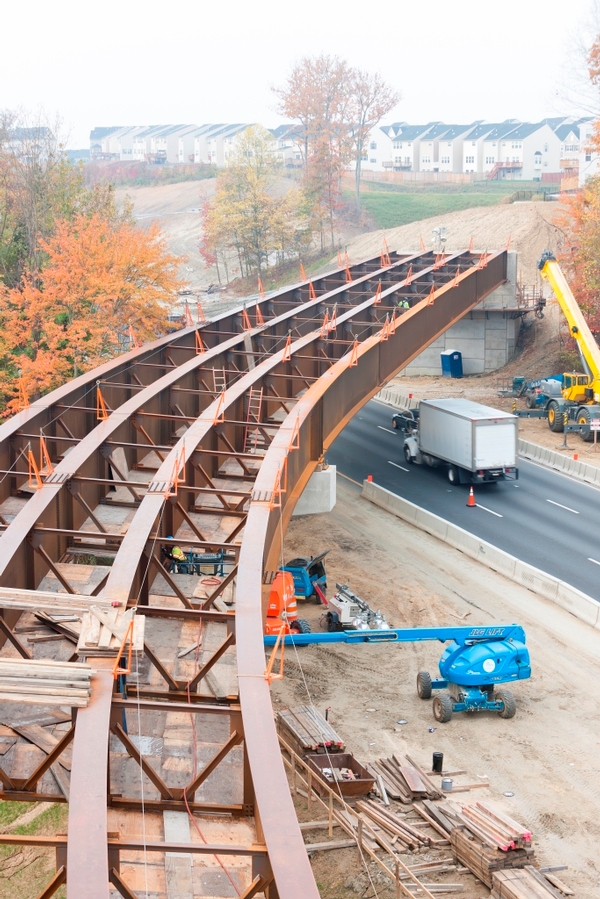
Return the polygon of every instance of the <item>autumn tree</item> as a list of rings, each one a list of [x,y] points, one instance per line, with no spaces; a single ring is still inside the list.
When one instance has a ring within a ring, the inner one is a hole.
[[[279,101],[278,110],[282,115],[300,122],[302,127],[301,144],[305,180],[309,194],[313,197],[317,208],[326,211],[332,246],[335,242],[335,217],[341,205],[341,180],[343,171],[354,160],[356,168],[357,206],[360,210],[360,173],[365,144],[369,131],[399,102],[399,95],[382,80],[381,76],[352,67],[346,60],[324,54],[314,57],[306,57],[294,66],[284,86],[273,88]]]
[[[0,112],[0,281],[9,287],[18,286],[25,272],[31,273],[44,267],[45,258],[41,243],[52,236],[56,222],[70,220],[81,214],[91,215],[97,213],[116,222],[130,218],[131,206],[126,204],[119,210],[116,206],[112,184],[100,183],[91,188],[86,187],[83,166],[71,164],[66,155],[60,135],[60,122],[48,123],[41,115],[34,118],[4,110]]]
[[[242,275],[247,276],[255,272],[260,275],[272,262],[278,263],[294,255],[301,255],[312,239],[307,230],[302,199],[299,190],[290,190],[281,195],[276,188],[278,165],[273,155],[271,134],[257,125],[247,129],[238,141],[235,153],[227,169],[218,175],[216,194],[203,206],[203,241],[200,249],[205,261],[221,261],[227,273],[228,258],[237,258]]]
[[[18,378],[22,377],[27,395],[34,397],[56,387],[70,377],[90,369],[123,351],[123,341],[131,327],[141,340],[150,340],[167,332],[169,307],[175,293],[182,285],[177,273],[178,259],[167,252],[157,228],[142,230],[129,221],[118,222],[97,212],[88,215],[82,212],[70,220],[56,221],[52,237],[39,240],[39,252],[45,256],[45,267],[27,272],[17,287],[0,287],[0,402],[3,409],[14,409]]]

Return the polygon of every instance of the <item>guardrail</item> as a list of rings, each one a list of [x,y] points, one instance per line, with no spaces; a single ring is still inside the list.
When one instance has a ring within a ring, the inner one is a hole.
[[[457,549],[466,555],[549,600],[596,629],[600,629],[600,604],[592,598],[562,581],[520,560],[463,529],[377,485],[373,482],[364,481],[361,496],[367,500]]]

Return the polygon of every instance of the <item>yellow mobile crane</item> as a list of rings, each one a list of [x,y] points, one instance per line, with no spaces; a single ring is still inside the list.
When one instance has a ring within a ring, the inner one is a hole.
[[[600,419],[600,348],[596,342],[571,291],[564,275],[552,252],[547,250],[539,260],[538,267],[543,278],[549,282],[569,325],[569,330],[577,345],[585,373],[571,372],[563,374],[562,397],[549,399],[546,406],[549,427],[553,432],[563,432],[566,412],[569,419],[581,425],[580,434],[585,441],[593,438],[589,423],[594,419]]]

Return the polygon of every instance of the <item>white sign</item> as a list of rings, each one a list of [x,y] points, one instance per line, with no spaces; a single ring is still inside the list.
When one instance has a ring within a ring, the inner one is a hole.
[[[592,419],[590,422],[590,429],[593,431],[599,431],[600,429],[600,419]]]

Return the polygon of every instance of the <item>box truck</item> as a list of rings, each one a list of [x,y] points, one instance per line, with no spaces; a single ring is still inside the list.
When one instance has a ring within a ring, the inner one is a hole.
[[[454,484],[492,483],[507,478],[518,479],[518,420],[516,416],[463,398],[449,398],[434,400],[424,400],[419,403],[418,430],[407,433],[404,440],[404,456],[407,462],[426,465],[430,467],[445,467],[449,481]]]

